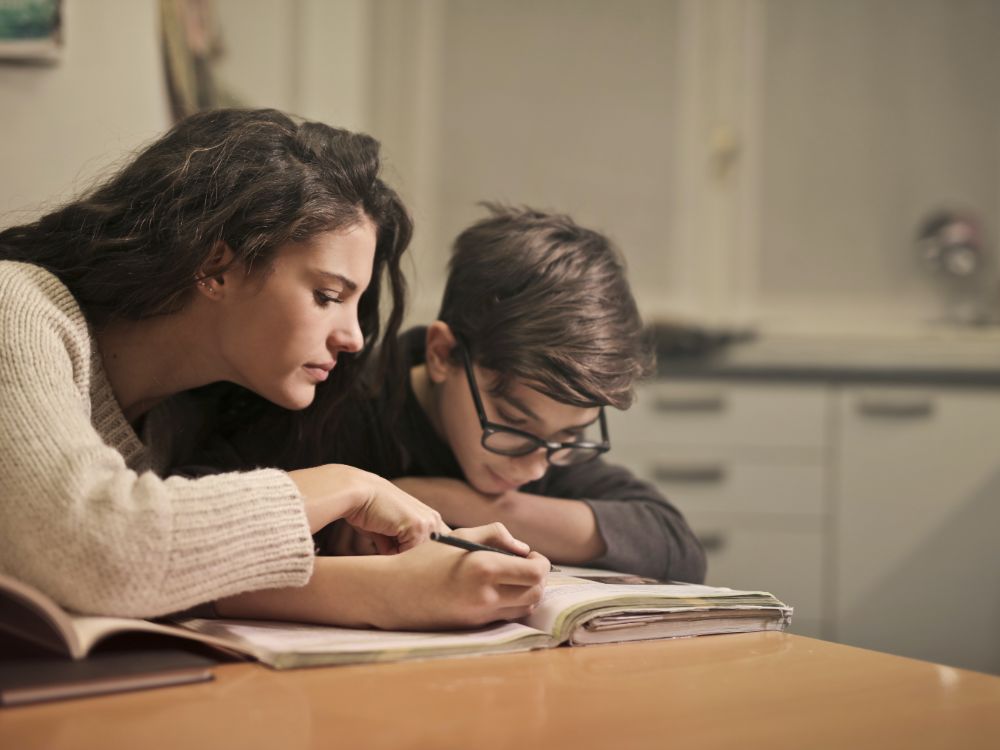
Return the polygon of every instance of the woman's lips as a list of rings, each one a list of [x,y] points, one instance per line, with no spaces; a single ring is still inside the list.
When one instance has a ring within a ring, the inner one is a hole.
[[[307,364],[302,367],[319,382],[325,381],[328,377],[330,372],[334,367],[337,362],[333,362],[318,364]]]

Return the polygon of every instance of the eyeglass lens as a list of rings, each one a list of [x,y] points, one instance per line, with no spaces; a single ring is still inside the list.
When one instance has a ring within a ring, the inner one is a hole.
[[[522,456],[533,452],[544,446],[540,441],[536,441],[524,436],[513,433],[500,431],[487,434],[484,439],[483,444],[488,450],[508,456]],[[555,465],[570,465],[587,461],[598,455],[602,451],[592,446],[559,448],[549,453],[549,461]],[[592,435],[588,434],[580,440],[585,443],[596,442]]]

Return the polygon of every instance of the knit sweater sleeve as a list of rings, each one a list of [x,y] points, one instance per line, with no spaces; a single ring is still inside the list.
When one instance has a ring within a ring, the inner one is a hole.
[[[91,344],[85,321],[69,292],[52,276],[26,278],[7,269],[0,276],[0,481],[0,570],[39,588],[67,608],[84,613],[123,616],[157,616],[248,590],[305,585],[313,568],[312,543],[301,497],[288,475],[272,469],[199,478],[161,478],[151,471],[130,468],[124,455],[92,425]]]

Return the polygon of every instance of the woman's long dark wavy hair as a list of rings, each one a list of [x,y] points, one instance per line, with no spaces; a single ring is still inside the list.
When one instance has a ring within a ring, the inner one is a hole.
[[[28,262],[47,268],[67,286],[94,328],[113,320],[135,320],[177,312],[193,297],[195,284],[220,241],[226,244],[249,274],[264,275],[269,271],[280,247],[287,243],[304,241],[321,232],[349,227],[367,215],[378,229],[372,281],[359,302],[359,319],[366,346],[359,355],[342,357],[330,379],[320,387],[330,392],[323,401],[324,410],[332,409],[349,394],[358,373],[381,335],[380,296],[386,280],[392,298],[380,354],[383,367],[396,357],[395,342],[404,311],[406,286],[399,262],[412,236],[412,222],[398,195],[380,179],[379,142],[371,137],[317,123],[297,121],[276,110],[223,109],[199,113],[185,119],[89,194],[41,217],[36,222],[0,231],[0,258]],[[231,387],[224,398],[231,414],[242,416],[254,400]]]

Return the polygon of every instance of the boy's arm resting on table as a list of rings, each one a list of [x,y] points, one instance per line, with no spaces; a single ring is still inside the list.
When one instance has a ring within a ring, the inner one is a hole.
[[[481,495],[459,479],[406,477],[395,482],[407,491],[438,509],[453,526],[500,520],[509,527],[512,533],[557,563],[580,564],[663,579],[697,582],[704,581],[706,564],[703,549],[680,512],[650,484],[635,477],[627,469],[596,460],[572,467],[553,467],[542,481],[525,486],[526,492],[515,492],[495,497]]]
[[[662,579],[698,583],[704,581],[706,569],[705,555],[701,544],[682,515],[652,484],[636,477],[626,468],[608,463],[599,458],[593,461],[573,467],[554,467],[542,481],[540,491],[550,496],[580,499],[587,504],[594,513],[598,527],[607,547],[605,554],[589,562],[591,566]]]

